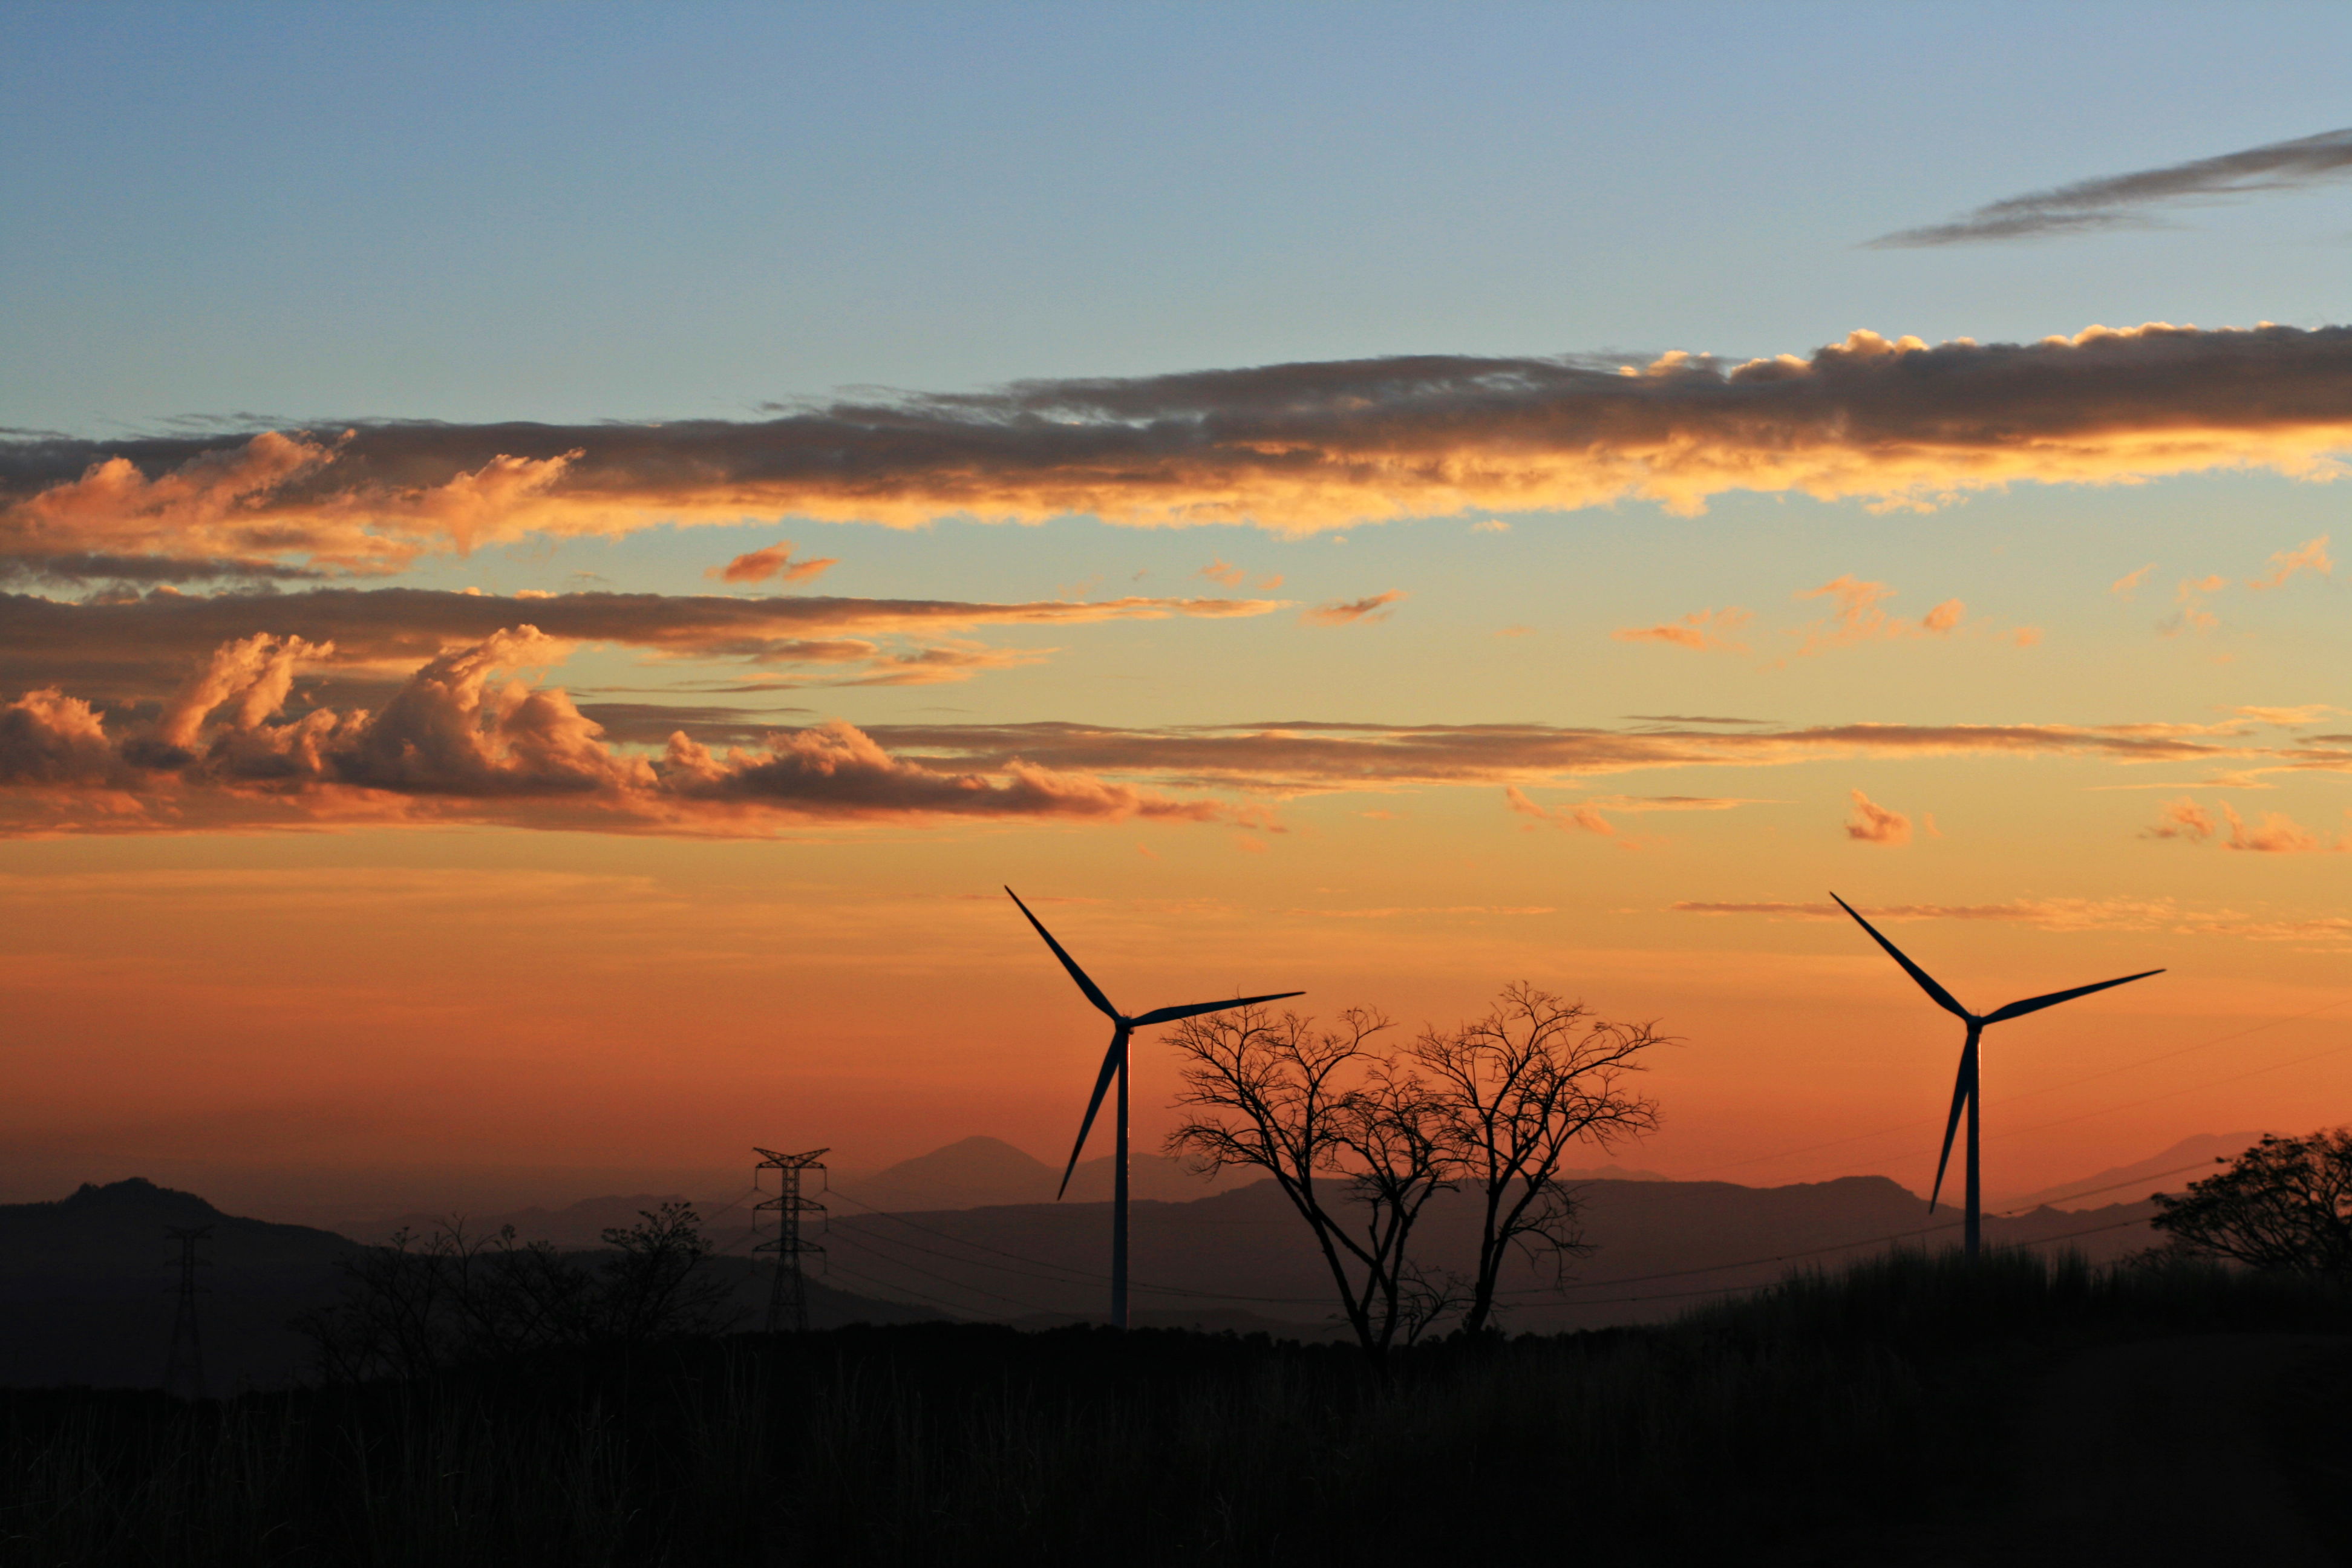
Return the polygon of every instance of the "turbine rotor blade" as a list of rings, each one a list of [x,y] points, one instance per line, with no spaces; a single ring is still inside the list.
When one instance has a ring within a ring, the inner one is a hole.
[[[1304,994],[1304,992],[1293,992],[1155,1009],[1132,1019],[1133,1026],[1139,1027],[1179,1020],[1187,1017]]]
[[[1988,1024],[2024,1016],[2063,1002],[2163,973],[2160,969],[2101,982],[2007,1005],[1989,1015],[1984,1021]]]
[[[1972,1025],[1961,1059],[1934,1187],[1931,1191],[1929,1213],[1933,1215],[1940,1192],[1940,1186],[1946,1173],[1962,1111],[1975,1090],[1979,1030]]]
[[[1008,886],[1004,889],[1044,940],[1090,1002],[1117,1023],[1121,1016],[1102,992]]]
[[[1939,1005],[1973,1025],[1976,1021],[1972,1016],[1937,983],[1843,900],[1832,891],[1831,896]]]
[[[1092,1126],[1123,1057],[1129,1031],[1123,1020],[1116,1029],[1090,1099],[1071,1155],[1056,1194],[1057,1201],[1065,1194]]]

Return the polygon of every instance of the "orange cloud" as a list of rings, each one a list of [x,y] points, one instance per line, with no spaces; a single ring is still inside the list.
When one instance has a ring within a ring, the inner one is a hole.
[[[2347,847],[2342,839],[2330,840],[2278,813],[2265,813],[2259,826],[2248,826],[2234,809],[2224,802],[2222,807],[2230,830],[2225,845],[2228,849],[2261,853],[2295,853],[2338,852]]]
[[[2165,931],[2198,936],[2226,935],[2246,940],[2352,946],[2352,917],[2330,916],[2299,920],[2263,919],[2229,909],[2185,909],[2169,899],[2058,899],[2019,900],[2000,904],[1962,906],[1921,904],[1862,907],[1870,918],[1898,921],[1946,920],[2020,923],[2054,931]],[[1687,901],[1668,906],[1671,911],[1723,917],[1740,915],[1843,923],[1849,917],[1829,902],[1762,901],[1744,902]]]
[[[1732,605],[1720,611],[1710,608],[1685,616],[1677,621],[1644,627],[1624,627],[1612,631],[1612,639],[1628,642],[1658,642],[1701,651],[1718,649],[1746,653],[1746,646],[1730,639],[1753,619],[1753,613]]]
[[[1563,830],[1573,828],[1605,837],[1614,837],[1616,828],[1590,805],[1579,805],[1553,811],[1538,805],[1515,784],[1506,789],[1507,805],[1509,810],[1548,823]]]
[[[2158,625],[2165,636],[2174,636],[2184,630],[2202,633],[2218,626],[2218,616],[2204,607],[2206,597],[2229,586],[2228,578],[2216,574],[2196,580],[2183,579],[2176,587],[2174,613]]]
[[[813,580],[839,561],[835,558],[820,558],[794,563],[790,558],[793,546],[790,542],[782,542],[774,545],[737,556],[722,567],[709,569],[705,576],[732,584],[752,584],[780,577],[786,584]]]
[[[501,821],[627,831],[751,831],[803,807],[751,783],[808,773],[759,765],[777,746],[806,751],[773,716],[665,689],[649,700],[582,703],[516,679],[492,684],[490,669],[559,659],[569,639],[524,622],[468,645],[436,650],[415,672],[365,705],[280,692],[332,671],[345,652],[291,629],[238,637],[154,698],[102,708],[50,682],[0,710],[0,788],[14,831],[65,826],[186,826],[354,819]],[[2299,769],[2352,770],[2352,737],[2304,736],[2283,747],[2252,745],[2241,726],[2142,723],[2090,726],[1841,724],[1789,729],[1744,721],[1655,719],[1618,729],[1509,724],[1203,726],[1124,730],[1076,724],[928,723],[868,726],[863,742],[915,770],[887,810],[902,809],[927,776],[972,782],[931,789],[935,815],[1017,815],[1021,810],[1263,820],[1259,808],[1169,797],[1170,788],[1271,797],[1454,785],[1521,788],[1652,768],[1773,766],[1843,758],[2066,755],[2205,766],[2248,759]],[[886,655],[855,639],[837,639],[880,680],[937,679],[936,659]],[[1685,795],[1623,795],[1582,800],[1588,811],[1714,810],[1745,803]],[[739,692],[794,685],[787,680],[719,688]]]
[[[2266,723],[2282,726],[2298,726],[2313,723],[2344,712],[2343,709],[2324,702],[2292,706],[2240,706],[2231,710],[2238,715]]]
[[[2265,813],[2259,825],[2250,825],[2225,801],[2220,808],[2229,831],[2221,846],[2232,851],[2269,854],[2329,853],[2352,851],[2352,841],[2341,837],[2331,839],[2280,813]],[[2157,825],[2144,831],[2144,837],[2202,842],[2214,838],[2219,827],[2212,815],[2193,799],[2186,798],[2167,804]]]
[[[1882,806],[1870,800],[1859,788],[1852,791],[1853,814],[1844,825],[1847,837],[1857,841],[1889,847],[1906,845],[1912,837],[1912,823],[1906,816]]]
[[[565,640],[622,644],[671,658],[744,661],[765,667],[821,666],[827,683],[908,684],[1034,662],[1048,650],[988,651],[971,642],[929,640],[940,633],[992,625],[1069,626],[1109,620],[1254,616],[1289,607],[1285,600],[1151,597],[990,604],[954,601],[593,593],[503,596],[415,589],[311,589],[289,593],[189,595],[161,588],[143,596],[101,596],[78,603],[0,593],[0,658],[14,680],[35,686],[68,681],[105,698],[153,697],[175,687],[189,663],[261,627],[308,646],[310,663],[396,677],[444,650],[473,645],[524,619]]]
[[[2128,602],[2147,582],[2156,568],[2156,563],[2152,562],[2116,580],[2107,590],[2110,594]]]
[[[1801,599],[1830,598],[1837,606],[1831,616],[1792,632],[1803,640],[1796,652],[1801,657],[1874,640],[1900,640],[1933,636],[1948,637],[1965,616],[1965,605],[1955,598],[1934,605],[1917,624],[1889,616],[1879,605],[1896,592],[1885,583],[1860,580],[1847,574],[1796,596]]]
[[[1391,612],[1388,607],[1408,596],[1404,590],[1391,590],[1355,601],[1328,603],[1302,612],[1301,619],[1307,624],[1323,625],[1340,625],[1364,621],[1384,621]]]
[[[2246,586],[2258,592],[2276,588],[2302,571],[2323,576],[2332,574],[2333,563],[2327,552],[2329,537],[2323,534],[2293,550],[2275,552],[2271,558],[2269,574],[2262,578],[2250,580]]]
[[[2089,726],[1847,724],[1795,729],[1748,728],[1727,733],[1691,722],[1613,729],[1507,724],[1389,726],[1322,722],[1151,730],[1050,724],[881,726],[877,737],[982,767],[1016,754],[1066,768],[1146,778],[1164,784],[1295,794],[1406,786],[1541,784],[1559,779],[1683,766],[1766,766],[1849,758],[2079,755],[2122,763],[2211,763],[2223,758],[2294,756],[2301,766],[2352,766],[2352,752],[2309,747],[2288,752],[2246,746],[2234,727],[2168,724]]]
[[[1226,563],[1221,557],[1213,559],[1210,565],[1200,570],[1197,575],[1229,588],[1240,588],[1248,574],[1244,568]]]
[[[1640,498],[1690,514],[1725,492],[1794,493],[1922,510],[2013,482],[2117,483],[2220,469],[2262,468],[2313,479],[2332,477],[2352,437],[2352,332],[2344,328],[2206,331],[2154,323],[2017,344],[1928,343],[1859,331],[1813,353],[1728,364],[1678,352],[1640,367],[1562,359],[1427,355],[1135,378],[1030,382],[987,393],[839,404],[763,421],[561,426],[375,423],[324,437],[299,432],[89,441],[32,437],[0,444],[0,555],[22,573],[226,573],[243,561],[271,570],[386,571],[425,552],[531,536],[614,535],[640,528],[792,515],[914,526],[950,515],[1028,522],[1075,512],[1139,526],[1249,522],[1292,534],[1400,517],[1575,509]]]
[[[2202,842],[2211,837],[2216,830],[2212,816],[2193,799],[2184,798],[2166,804],[2162,810],[2158,824],[2146,831],[2146,837],[2159,838],[2182,838],[2195,842]]]
[[[527,624],[428,661],[377,711],[318,709],[279,721],[291,666],[315,649],[264,636],[223,647],[156,725],[114,736],[89,704],[48,689],[0,707],[0,831],[127,830],[380,821],[490,821],[516,826],[630,831],[766,832],[780,819],[991,818],[1163,819],[1269,826],[1265,812],[1210,801],[1187,801],[1014,758],[989,773],[941,768],[895,754],[846,722],[768,731],[762,749],[721,754],[677,731],[657,757],[617,750],[564,691],[499,674],[559,662],[567,647]]]

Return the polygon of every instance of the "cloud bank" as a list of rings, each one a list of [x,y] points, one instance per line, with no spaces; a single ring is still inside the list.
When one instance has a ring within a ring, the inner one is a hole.
[[[19,576],[157,581],[253,572],[361,574],[397,571],[426,552],[463,550],[533,536],[614,535],[647,526],[803,517],[915,526],[952,515],[1027,522],[1076,512],[1138,525],[1247,522],[1292,534],[1397,517],[1583,508],[1641,498],[1687,514],[1727,492],[1793,493],[1921,508],[2010,482],[2112,483],[2237,467],[2324,478],[2352,442],[2352,329],[2203,330],[2159,324],[2020,343],[1925,342],[1861,331],[1813,353],[1730,364],[1676,352],[1641,367],[1558,358],[1398,357],[1118,379],[1026,382],[992,392],[815,405],[761,421],[570,426],[364,422],[346,428],[106,441],[44,437],[0,441],[0,562]]]
[[[108,700],[150,698],[176,686],[186,669],[223,644],[262,631],[334,651],[313,658],[312,667],[404,676],[418,663],[526,621],[551,638],[642,648],[664,657],[742,661],[761,667],[819,666],[833,671],[829,680],[902,684],[955,678],[1020,655],[955,643],[885,647],[878,639],[919,639],[992,626],[1066,626],[1116,620],[1255,616],[1288,607],[1285,600],[1125,597],[1107,600],[992,603],[922,600],[588,593],[516,597],[410,588],[313,588],[297,591],[186,595],[170,591],[69,602],[35,595],[0,594],[0,669],[23,685],[68,684],[84,695]]]
[[[2352,918],[2335,916],[2296,919],[2226,908],[2186,908],[2171,899],[2124,899],[2042,898],[1981,905],[1900,904],[1860,907],[1869,918],[1897,921],[1933,920],[2012,922],[2054,931],[2164,931],[2194,936],[2227,935],[2252,941],[2289,942],[2340,950],[2352,946]],[[1671,912],[1844,922],[1845,913],[1830,902],[1763,901],[1739,902],[1685,901],[1669,906]]]
[[[574,644],[531,622],[499,627],[475,642],[436,649],[371,705],[320,700],[313,678],[352,654],[330,634],[345,629],[373,657],[380,627],[362,616],[299,629],[275,626],[222,640],[153,700],[101,705],[58,684],[39,684],[0,709],[0,818],[10,832],[391,821],[475,821],[613,831],[765,832],[782,819],[901,817],[1267,821],[1260,800],[1467,784],[1504,787],[1513,810],[1604,833],[1603,811],[1726,809],[1743,801],[1697,795],[1589,796],[1563,814],[1536,805],[1524,788],[1654,769],[1774,766],[1840,759],[2076,756],[2113,762],[2352,772],[2352,736],[2299,734],[2266,741],[2244,720],[2215,724],[1772,726],[1751,721],[1649,721],[1622,729],[1520,724],[1383,725],[1315,721],[1131,729],[1052,722],[780,726],[770,714],[672,700],[587,703],[518,672],[560,663]],[[2234,847],[2297,848],[2286,824],[2236,829]],[[1893,842],[1893,817],[1864,814],[1873,842]],[[139,609],[134,605],[49,606],[71,615]]]
[[[2102,726],[1846,724],[1793,728],[1745,726],[1731,733],[1694,725],[1650,725],[1624,730],[1521,724],[1384,725],[1294,721],[1274,724],[1122,729],[1068,723],[874,726],[873,735],[894,751],[919,752],[940,764],[986,770],[1017,756],[1065,770],[1112,774],[1167,787],[1243,790],[1274,795],[1457,785],[1528,786],[1657,768],[1780,765],[1827,760],[1985,756],[2083,756],[2119,763],[2206,763],[2258,757],[2282,767],[2352,768],[2352,750],[2316,736],[2279,747],[2261,745],[2240,725],[2128,724]],[[751,731],[721,727],[712,738],[749,739]],[[682,727],[701,734],[688,717],[680,714]]]
[[[607,831],[769,832],[781,821],[907,819],[1265,821],[1265,814],[1213,801],[1186,801],[1013,758],[987,772],[944,769],[892,753],[857,728],[840,721],[767,731],[761,746],[720,752],[677,731],[653,756],[618,749],[565,692],[514,673],[560,661],[564,646],[526,624],[427,661],[377,711],[314,708],[298,717],[282,716],[298,665],[333,650],[262,633],[222,646],[152,724],[113,725],[87,701],[43,688],[0,707],[0,832],[121,831],[403,822],[475,822]]]
[[[2118,175],[2091,179],[1987,204],[1951,222],[1897,231],[1867,242],[1875,248],[1918,247],[2036,237],[2153,226],[2147,210],[2163,204],[2298,188],[2352,175],[2352,129],[2345,129],[2207,158]]]

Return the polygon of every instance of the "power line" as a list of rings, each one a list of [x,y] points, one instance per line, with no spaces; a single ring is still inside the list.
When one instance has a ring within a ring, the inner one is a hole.
[[[1033,1258],[955,1236],[861,1204],[872,1216],[892,1221],[955,1244],[1058,1271],[1068,1278],[1033,1274],[1028,1277],[1056,1284],[1094,1284],[1108,1277],[1049,1260]],[[1131,1288],[1163,1294],[1220,1301],[1241,1301],[1263,1304],[1318,1305],[1323,1298],[1274,1298],[1221,1292],[1131,1280]],[[963,1265],[993,1268],[1007,1273],[1024,1272],[975,1259],[961,1258],[896,1238],[888,1238],[891,1245]],[[848,1237],[863,1233],[843,1232],[835,1234]]]
[[[764,1192],[756,1183],[721,1206],[700,1216],[706,1224],[740,1206],[745,1199]]]
[[[1998,1103],[2007,1104],[2042,1094],[2053,1092],[2200,1051],[2282,1025],[2300,1021],[2352,1001],[2352,997],[2341,997],[2301,1013],[2264,1021],[2225,1035],[2128,1063],[2105,1068],[2065,1082],[2012,1094]]]
[[[1826,1253],[1867,1247],[1933,1235],[1955,1228],[1962,1222],[1956,1220],[1915,1230],[1840,1242],[1765,1257],[1643,1275],[1578,1282],[1558,1287],[1527,1287],[1503,1291],[1505,1295],[1550,1294],[1562,1290],[1595,1289],[1667,1279],[1674,1279],[1795,1260]],[[890,1219],[929,1235],[1024,1262],[1030,1262],[1079,1276],[1075,1279],[1060,1279],[1051,1276],[1032,1274],[1026,1276],[1051,1283],[1089,1283],[1101,1279],[1042,1259],[1037,1259],[960,1237],[870,1207],[868,1212],[881,1218]],[[1184,1288],[1150,1285],[1138,1281],[1138,1288],[1205,1300],[1280,1305],[1326,1305],[1325,1298],[1277,1298]],[[1020,1270],[954,1256],[897,1238],[871,1237],[874,1241],[888,1240],[888,1245],[953,1263],[997,1268],[1006,1273],[1024,1273]],[[2201,1162],[2068,1194],[2068,1198],[2093,1195],[2205,1167]],[[2015,1218],[2032,1211],[2028,1207],[1997,1211],[1993,1218]],[[992,1294],[976,1287],[970,1287],[927,1270],[919,1270],[944,1282]],[[1577,1305],[1601,1304],[1601,1299],[1587,1299],[1572,1303]],[[2064,1237],[2048,1237],[2027,1244],[2035,1245]],[[2126,1225],[2143,1223],[2136,1220],[2122,1222]],[[858,1233],[840,1233],[846,1238]],[[1047,1310],[1032,1307],[1033,1311]],[[2087,1231],[2068,1235],[2094,1233]]]
[[[2105,1185],[2061,1194],[2031,1206],[2000,1211],[1995,1217],[2012,1217],[2032,1211],[2032,1207],[2047,1207],[2058,1203],[2115,1191],[2168,1176],[2208,1168],[2210,1162],[2200,1162],[2165,1171],[2147,1173]]]
[[[2321,1051],[2174,1089],[2139,1100],[2109,1106],[2015,1130],[2009,1136],[2048,1128],[2208,1089],[2216,1085],[2233,1082],[2352,1051],[2352,1041]]]
[[[960,1315],[968,1315],[971,1310],[957,1303],[951,1303],[913,1289],[894,1283],[884,1283],[836,1263],[830,1266],[832,1271],[866,1285],[871,1289],[896,1292],[899,1295],[915,1297],[918,1300]],[[887,1302],[891,1297],[885,1296],[878,1299]]]
[[[1074,1282],[1098,1283],[1107,1279],[1108,1276],[1043,1259],[1034,1258],[914,1222],[900,1215],[875,1208],[844,1194],[835,1194],[877,1217],[971,1248],[1062,1271],[1074,1277]]]
[[[988,1297],[1033,1312],[1049,1312],[1055,1310],[1011,1297],[940,1274],[885,1252],[874,1251],[871,1255],[877,1261],[908,1269],[959,1289]],[[861,1237],[846,1232],[835,1233],[840,1239],[870,1247],[882,1238],[870,1237]]]

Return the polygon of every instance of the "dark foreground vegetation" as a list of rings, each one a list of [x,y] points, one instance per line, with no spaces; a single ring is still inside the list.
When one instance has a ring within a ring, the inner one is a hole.
[[[1538,1339],[1456,1338],[1398,1352],[1377,1372],[1358,1350],[1198,1334],[1076,1329],[1028,1335],[977,1325],[906,1325],[782,1337],[693,1338],[533,1355],[434,1375],[186,1404],[154,1395],[57,1391],[0,1394],[0,1562],[7,1564],[675,1565],[1061,1563],[1335,1564],[1395,1561],[1891,1563],[1996,1466],[2023,1392],[2066,1356],[2116,1340],[2215,1331],[2339,1332],[2350,1323],[2340,1285],[2179,1259],[2108,1268],[1999,1253],[1971,1270],[1955,1256],[1898,1255],[1697,1310],[1672,1326]]]

